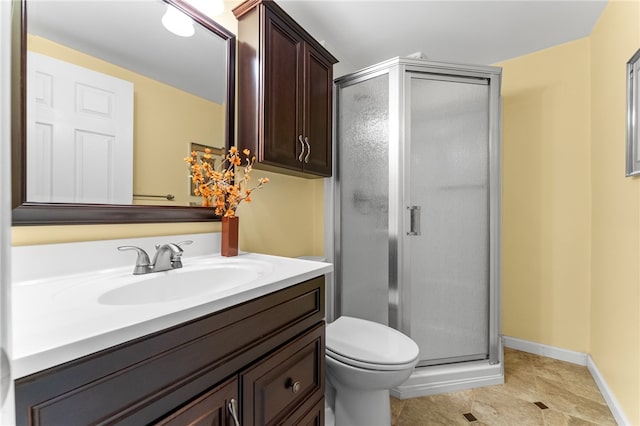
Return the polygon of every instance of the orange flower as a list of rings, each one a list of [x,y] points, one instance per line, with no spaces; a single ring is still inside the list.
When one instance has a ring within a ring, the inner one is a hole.
[[[220,216],[233,217],[239,204],[244,201],[250,204],[252,191],[259,189],[269,182],[269,178],[260,178],[254,187],[249,188],[250,174],[257,157],[250,157],[250,150],[244,148],[240,154],[236,147],[231,147],[220,163],[214,168],[215,162],[211,149],[206,148],[203,156],[199,159],[196,151],[191,152],[191,157],[187,157],[183,160],[188,163],[191,172],[190,176],[194,186],[194,194],[202,198],[202,205],[206,207],[213,207],[216,215]],[[242,167],[243,161],[241,155],[244,155],[244,167]],[[241,170],[236,176],[236,169]]]

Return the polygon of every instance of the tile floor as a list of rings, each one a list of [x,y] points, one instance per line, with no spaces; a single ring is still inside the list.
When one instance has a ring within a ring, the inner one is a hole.
[[[586,367],[505,348],[505,384],[474,389],[445,394],[402,400],[392,398],[392,425],[397,426],[465,425],[472,426],[490,425],[519,426],[549,425],[558,426],[617,425],[596,385]],[[543,404],[544,409],[537,406],[536,402]],[[465,414],[471,414],[470,420],[466,419]]]

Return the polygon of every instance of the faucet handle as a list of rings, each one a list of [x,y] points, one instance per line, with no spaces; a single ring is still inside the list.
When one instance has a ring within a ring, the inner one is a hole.
[[[178,243],[169,243],[169,245],[173,245],[181,248],[181,246],[185,245],[189,245],[193,243],[193,241],[191,240],[186,240]],[[157,251],[162,245],[160,244],[156,244],[155,247]]]
[[[182,251],[181,249],[181,252],[174,254],[176,255],[172,258],[171,263],[174,269],[181,268],[182,268],[182,263],[181,259]],[[189,245],[193,243],[193,241],[191,240],[185,240],[175,244],[178,248],[182,249],[182,245]]]
[[[133,274],[135,275],[144,274],[148,273],[152,271],[150,260],[148,254],[142,249],[138,247],[134,246],[119,246],[117,250],[124,251],[128,251],[133,250],[137,252],[137,258],[136,263]]]

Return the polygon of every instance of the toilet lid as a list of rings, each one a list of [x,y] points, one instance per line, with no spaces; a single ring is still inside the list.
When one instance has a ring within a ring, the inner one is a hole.
[[[381,324],[370,321],[343,316],[326,326],[326,349],[329,355],[336,354],[342,361],[353,360],[357,363],[362,363],[370,365],[376,365],[401,366],[413,363],[418,357],[419,349],[416,343],[407,336],[396,330]]]

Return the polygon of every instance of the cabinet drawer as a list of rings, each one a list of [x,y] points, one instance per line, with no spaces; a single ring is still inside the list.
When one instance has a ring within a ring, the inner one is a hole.
[[[269,425],[282,423],[293,412],[303,405],[314,405],[324,392],[324,322],[242,373],[240,377],[241,382],[243,425]]]

